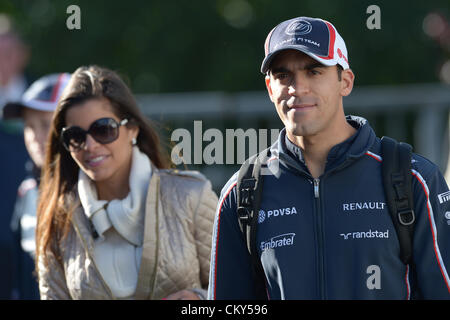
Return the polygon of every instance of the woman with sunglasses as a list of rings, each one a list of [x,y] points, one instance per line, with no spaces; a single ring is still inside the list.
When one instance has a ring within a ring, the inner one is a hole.
[[[208,180],[198,172],[168,170],[169,162],[162,152],[156,132],[139,110],[132,94],[117,74],[107,69],[93,66],[76,69],[56,109],[50,133],[41,186],[41,194],[38,210],[37,243],[37,267],[41,299],[197,299],[205,297],[208,283],[212,225],[217,199]]]

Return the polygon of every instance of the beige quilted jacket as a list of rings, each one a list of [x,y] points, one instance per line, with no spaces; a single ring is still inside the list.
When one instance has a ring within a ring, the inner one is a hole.
[[[182,289],[192,289],[205,293],[208,285],[211,238],[214,215],[218,199],[212,190],[210,182],[201,174],[193,171],[159,170],[153,167],[146,205],[145,218],[143,252],[134,299],[161,299]],[[39,262],[39,287],[42,299],[115,299],[98,270],[92,258],[93,248],[93,239],[89,223],[80,206],[73,214],[72,225],[68,235],[57,247],[63,257],[61,265],[52,254],[48,253],[48,267],[45,267]]]

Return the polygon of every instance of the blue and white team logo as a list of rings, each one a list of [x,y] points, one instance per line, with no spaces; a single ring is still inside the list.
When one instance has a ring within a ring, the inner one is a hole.
[[[293,21],[286,29],[286,34],[291,35],[304,35],[310,33],[312,29],[312,26],[310,22],[303,20],[296,20],[298,21]]]
[[[293,215],[298,213],[297,212],[296,207],[287,207],[283,208],[273,209],[265,211],[261,209],[258,214],[258,223],[262,223],[270,218],[285,216]]]
[[[265,219],[265,211],[263,210],[259,210],[258,219],[258,223],[263,223]]]

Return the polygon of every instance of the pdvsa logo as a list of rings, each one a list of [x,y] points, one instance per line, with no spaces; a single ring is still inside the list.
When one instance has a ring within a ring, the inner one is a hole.
[[[263,209],[259,210],[258,217],[258,223],[262,223],[267,219],[280,216],[297,214],[297,211],[295,207],[285,207],[287,208],[282,208],[271,210],[264,211]]]
[[[258,218],[258,222],[261,223],[263,223],[266,217],[265,211],[263,210],[259,210]]]
[[[312,29],[312,26],[310,22],[303,20],[296,20],[291,23],[286,29],[286,34],[291,35],[304,35],[310,33]]]

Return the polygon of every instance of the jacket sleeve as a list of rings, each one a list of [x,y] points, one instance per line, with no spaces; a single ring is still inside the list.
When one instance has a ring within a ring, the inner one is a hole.
[[[246,246],[243,234],[241,232],[239,227],[236,209],[236,174],[229,181],[222,191],[215,217],[212,243],[210,277],[209,284],[208,299],[215,300],[256,299],[252,277],[253,277],[251,259]]]
[[[442,175],[437,167],[429,162],[425,159],[420,159],[419,162],[428,162],[429,167],[421,173],[417,170],[413,170],[414,192],[416,219],[413,244],[413,256],[417,277],[417,284],[421,297],[425,299],[450,299],[450,283],[448,269],[450,266],[450,195],[448,187]]]
[[[206,288],[201,291],[194,291],[206,300],[206,289],[208,286],[208,280],[210,263],[211,241],[215,208],[216,208],[218,199],[211,187],[211,183],[207,180],[200,195],[200,200],[194,218],[194,225],[195,227],[194,236],[200,267],[200,280],[203,288]]]
[[[42,253],[38,258],[38,266],[39,286],[40,296],[41,300],[70,300],[71,298],[69,291],[66,284],[66,280],[64,270],[60,263],[56,259],[53,253],[47,250],[47,265],[44,265]]]

